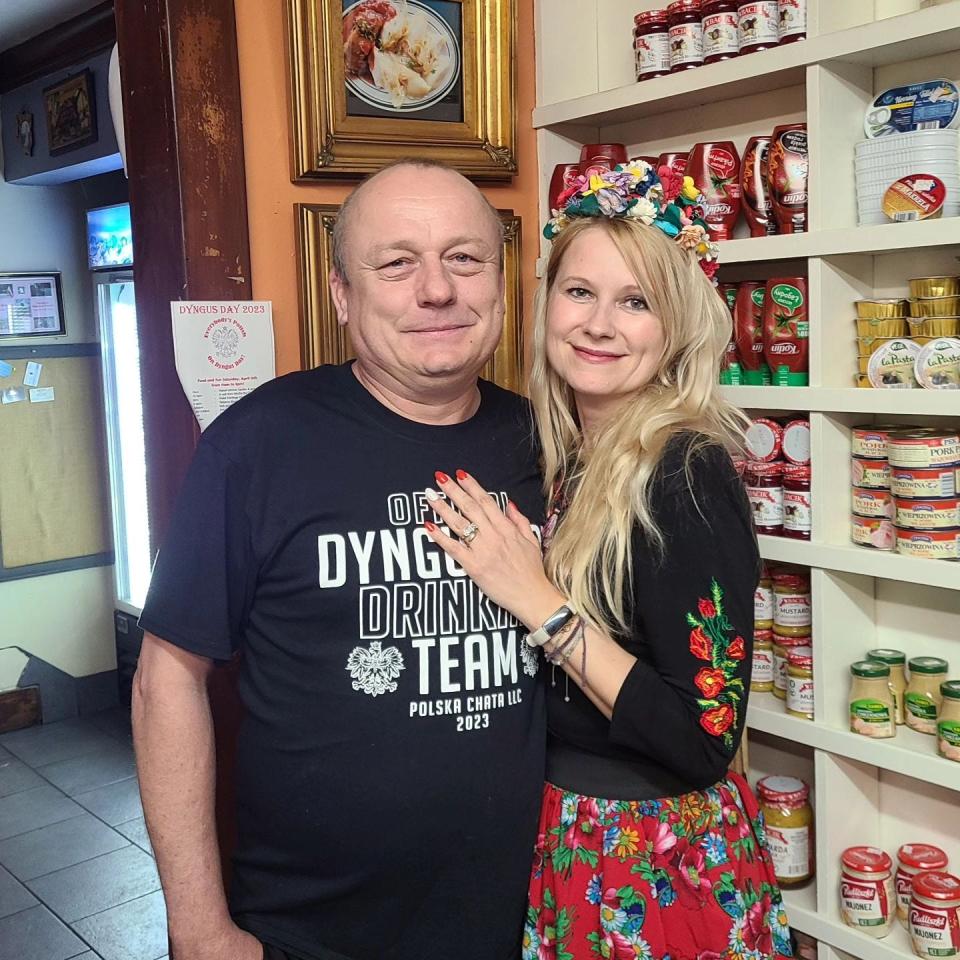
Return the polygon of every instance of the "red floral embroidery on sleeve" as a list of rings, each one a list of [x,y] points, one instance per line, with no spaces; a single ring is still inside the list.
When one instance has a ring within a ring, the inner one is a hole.
[[[733,747],[733,735],[730,729],[735,727],[745,691],[743,680],[737,676],[737,671],[747,652],[743,636],[737,635],[725,615],[723,604],[723,592],[716,580],[712,580],[710,598],[698,598],[697,613],[687,612],[686,619],[691,629],[689,640],[690,653],[698,659],[710,663],[697,672],[694,682],[702,697],[697,700],[701,710],[700,725],[707,733],[721,738],[728,749]]]

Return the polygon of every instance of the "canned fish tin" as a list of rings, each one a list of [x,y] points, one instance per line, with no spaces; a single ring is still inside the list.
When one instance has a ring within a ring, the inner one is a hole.
[[[930,499],[955,497],[957,490],[957,468],[951,467],[925,469],[898,467],[891,469],[891,490],[895,497],[909,499]]]
[[[852,486],[863,488],[889,490],[890,484],[891,469],[887,461],[882,460],[853,457],[851,467]]]
[[[895,518],[895,506],[893,498],[889,491],[881,490],[873,490],[855,487],[852,491],[852,510],[854,514],[862,517],[883,518],[891,520]]]
[[[905,529],[896,529],[896,549],[898,553],[922,559],[960,560],[960,527],[955,529],[920,531]]]
[[[905,431],[890,434],[888,438],[888,459],[891,467],[930,467],[960,463],[960,436],[955,432],[946,433],[919,431]]]
[[[851,521],[851,538],[854,543],[883,551],[893,551],[896,543],[896,532],[892,521],[881,518],[852,516]]]
[[[856,426],[852,428],[851,453],[856,457],[874,459],[885,459],[887,455],[887,444],[889,433],[893,431],[899,431],[904,429],[903,425],[885,424]]]
[[[895,502],[896,506],[896,526],[917,530],[940,530],[960,527],[960,500],[953,498],[933,500],[907,499],[897,498]]]

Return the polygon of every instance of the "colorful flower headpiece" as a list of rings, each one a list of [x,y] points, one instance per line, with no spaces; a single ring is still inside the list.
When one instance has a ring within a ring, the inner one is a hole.
[[[558,208],[544,228],[544,236],[551,241],[574,219],[588,217],[612,217],[634,218],[658,228],[669,237],[676,239],[683,249],[694,251],[705,274],[712,280],[718,268],[719,247],[710,238],[704,218],[704,198],[691,177],[682,177],[666,165],[656,170],[645,161],[636,160],[590,176],[580,176],[558,196]]]

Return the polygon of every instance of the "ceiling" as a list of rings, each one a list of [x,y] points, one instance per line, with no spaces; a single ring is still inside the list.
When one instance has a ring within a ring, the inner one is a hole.
[[[22,42],[99,4],[103,0],[0,0],[0,52]]]

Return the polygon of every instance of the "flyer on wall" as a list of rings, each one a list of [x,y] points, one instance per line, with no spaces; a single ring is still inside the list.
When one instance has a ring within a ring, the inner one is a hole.
[[[272,303],[268,301],[172,301],[171,308],[176,369],[183,388],[202,431],[233,403],[275,376],[274,337],[272,322]]]

